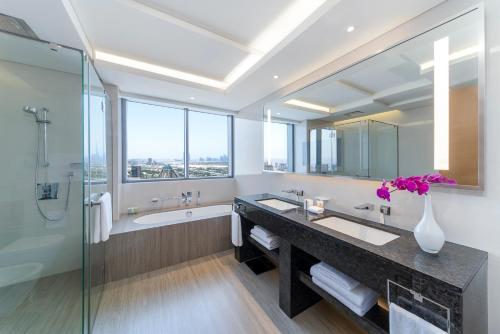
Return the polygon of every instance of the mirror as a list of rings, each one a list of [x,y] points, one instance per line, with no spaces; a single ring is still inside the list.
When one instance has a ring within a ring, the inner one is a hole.
[[[391,179],[398,176],[409,176],[438,172],[457,181],[459,185],[476,187],[481,186],[481,163],[482,136],[480,123],[484,74],[483,12],[477,8],[450,21],[355,64],[291,94],[265,104],[263,112],[264,132],[264,170],[329,175],[339,175],[375,179]]]

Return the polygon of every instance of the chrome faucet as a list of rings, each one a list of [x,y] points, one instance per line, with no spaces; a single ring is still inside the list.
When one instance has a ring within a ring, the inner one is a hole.
[[[373,211],[374,209],[374,205],[370,203],[363,203],[365,204],[361,204],[353,207],[356,209],[359,210],[366,210]]]
[[[302,190],[293,189],[289,189],[287,190],[282,190],[282,192],[291,194],[295,194],[297,197],[297,201],[300,201],[300,197],[304,196],[304,191]]]
[[[185,192],[187,193],[182,192],[182,200],[185,205],[190,204],[192,201],[192,192]]]

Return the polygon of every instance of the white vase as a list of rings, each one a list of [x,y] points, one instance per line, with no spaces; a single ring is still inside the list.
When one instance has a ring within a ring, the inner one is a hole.
[[[422,250],[426,252],[435,254],[439,252],[443,246],[445,241],[445,236],[442,230],[435,220],[432,207],[431,195],[428,194],[424,196],[425,198],[425,206],[423,216],[422,218],[414,230],[414,235],[417,242]]]

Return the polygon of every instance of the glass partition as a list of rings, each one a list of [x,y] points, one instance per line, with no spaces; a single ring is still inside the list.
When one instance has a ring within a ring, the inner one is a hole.
[[[82,68],[84,61],[82,52],[67,48],[0,32],[0,132],[2,136],[0,143],[0,154],[2,158],[0,166],[0,278],[0,333],[82,333],[83,292],[82,285],[83,263],[82,244],[84,239],[83,218],[83,179]]]

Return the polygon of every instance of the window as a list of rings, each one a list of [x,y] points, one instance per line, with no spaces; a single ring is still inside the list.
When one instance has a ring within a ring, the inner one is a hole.
[[[231,139],[230,138],[231,118],[226,116],[217,115],[192,111],[189,111],[189,173],[189,177],[212,177],[229,176],[229,155]]]
[[[194,178],[219,177],[232,177],[231,158],[232,154],[232,116],[210,114],[174,107],[163,106],[131,101],[123,99],[122,104],[123,113],[124,175],[124,181],[129,182]]]
[[[273,122],[264,122],[264,170],[273,171],[285,171],[294,172],[293,153],[294,152],[293,145],[294,128],[293,124]]]

